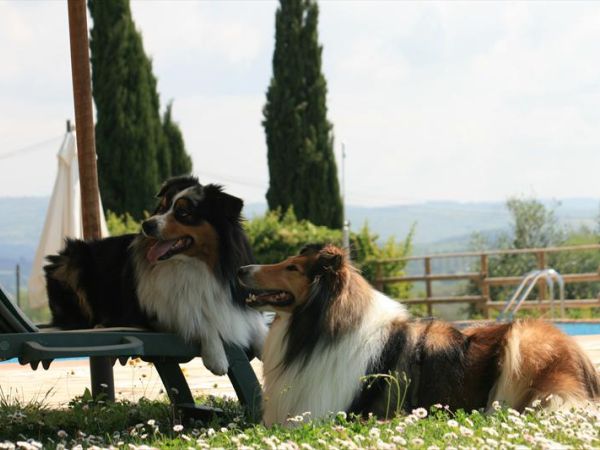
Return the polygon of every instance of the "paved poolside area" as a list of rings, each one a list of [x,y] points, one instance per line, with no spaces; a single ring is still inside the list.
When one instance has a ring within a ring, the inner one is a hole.
[[[48,370],[44,370],[40,365],[35,372],[30,367],[11,362],[0,364],[0,396],[24,403],[34,401],[38,401],[53,407],[67,406],[70,400],[79,395],[83,394],[86,388],[90,388],[90,373],[87,357],[82,359],[60,360],[53,362]],[[117,362],[114,367],[115,394],[117,399],[124,399],[135,401],[142,397],[154,399],[166,396],[159,376],[152,364],[137,360],[130,359],[125,367]],[[194,395],[214,395],[235,397],[235,393],[227,376],[216,376],[205,369],[200,358],[195,359],[181,366]],[[254,359],[252,366],[260,380],[262,376],[262,363]]]
[[[39,401],[53,407],[65,407],[71,399],[83,393],[85,389],[90,387],[88,359],[54,361],[49,370],[44,370],[41,366],[34,372],[27,366],[22,366],[17,363],[0,363],[0,396],[22,402]],[[116,398],[135,401],[142,397],[153,399],[164,396],[163,387],[159,377],[152,365],[139,360],[135,361],[130,360],[126,366],[122,366],[118,363],[114,366]],[[234,397],[235,393],[227,377],[215,376],[205,369],[199,357],[181,366],[194,394],[229,396]],[[600,335],[593,336],[578,336],[574,337],[590,356],[596,366],[600,369]],[[251,364],[261,380],[262,364],[255,359]]]

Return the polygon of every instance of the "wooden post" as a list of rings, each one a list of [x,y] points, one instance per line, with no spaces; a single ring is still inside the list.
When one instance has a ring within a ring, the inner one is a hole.
[[[68,0],[68,10],[72,76],[75,116],[77,135],[78,158],[80,181],[82,218],[84,239],[97,239],[101,238],[99,200],[92,101],[86,2],[82,0]],[[107,395],[108,400],[114,400],[114,382],[111,357],[91,357],[90,362],[92,393],[96,398],[101,393]]]
[[[383,273],[381,265],[382,263],[379,261],[375,261],[376,266],[375,275],[376,278],[375,283],[375,287],[378,291],[383,292],[384,287],[384,283],[380,280],[383,278]]]
[[[16,266],[16,303],[19,308],[22,308],[21,301],[21,295],[20,291],[21,291],[20,287],[21,281],[21,275],[20,266],[18,263]]]
[[[482,305],[482,312],[485,318],[489,320],[489,312],[488,303],[491,299],[490,298],[490,288],[487,280],[489,276],[489,268],[488,255],[482,254],[480,257],[480,271],[481,275],[480,288],[482,295],[484,298]]]
[[[428,277],[425,282],[426,284],[426,291],[427,309],[427,313],[429,317],[433,317],[431,298],[433,297],[432,290],[432,282]],[[431,257],[425,257],[424,259],[425,277],[431,275]]]
[[[547,287],[545,278],[541,278],[538,282],[538,302],[541,303],[547,296]],[[546,268],[546,254],[543,250],[536,253],[538,269],[542,270]]]

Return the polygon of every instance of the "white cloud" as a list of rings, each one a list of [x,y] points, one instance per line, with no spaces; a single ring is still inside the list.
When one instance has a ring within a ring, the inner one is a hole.
[[[384,204],[433,199],[500,200],[517,193],[534,193],[542,197],[598,196],[597,169],[600,165],[600,34],[600,6],[596,3],[421,2],[370,2],[321,2],[320,28],[324,67],[329,89],[328,104],[339,156],[339,142],[345,141],[348,153],[347,166],[348,199],[351,203]],[[132,2],[132,8],[137,27],[142,31],[146,50],[152,56],[163,103],[174,98],[174,117],[180,122],[198,174],[206,181],[221,181],[249,201],[261,201],[269,181],[261,113],[270,76],[276,2]],[[0,73],[0,154],[61,133],[72,111],[66,6],[61,2],[12,2],[0,2],[0,54],[4,55]],[[36,168],[30,155],[0,160],[0,194],[49,194],[53,182],[54,148],[36,152],[45,167]]]

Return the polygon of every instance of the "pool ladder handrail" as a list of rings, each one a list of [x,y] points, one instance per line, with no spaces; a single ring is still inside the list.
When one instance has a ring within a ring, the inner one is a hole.
[[[512,320],[515,314],[519,309],[530,293],[536,285],[539,279],[543,277],[546,281],[550,292],[550,304],[551,314],[554,319],[554,283],[556,282],[559,286],[560,310],[561,317],[564,317],[564,299],[565,295],[564,288],[564,278],[554,269],[548,268],[546,269],[539,269],[531,271],[525,274],[520,284],[511,298],[507,302],[497,319],[499,321],[505,319],[507,315],[509,320]]]

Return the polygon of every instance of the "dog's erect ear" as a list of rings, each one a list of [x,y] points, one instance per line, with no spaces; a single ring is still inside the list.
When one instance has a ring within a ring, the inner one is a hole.
[[[221,197],[219,201],[221,202],[224,214],[228,217],[233,218],[238,218],[240,215],[244,204],[242,199],[223,192],[221,192],[220,195]]]
[[[242,199],[226,193],[223,190],[222,186],[214,184],[210,184],[205,186],[204,187],[205,197],[212,203],[213,207],[219,210],[225,217],[233,219],[239,219],[244,204]]]

